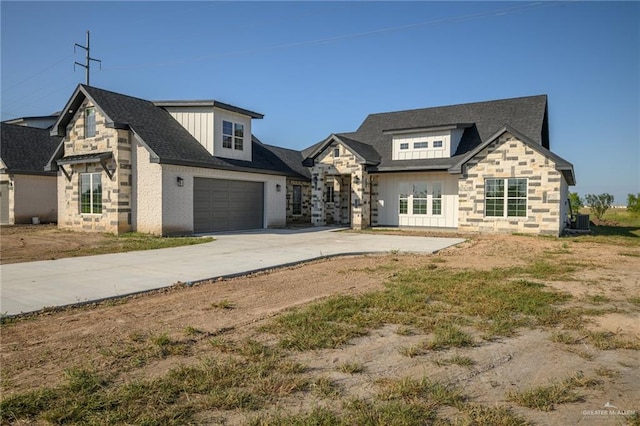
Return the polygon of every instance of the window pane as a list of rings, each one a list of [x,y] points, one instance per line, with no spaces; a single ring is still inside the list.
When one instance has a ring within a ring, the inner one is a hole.
[[[413,196],[416,198],[427,198],[427,184],[425,183],[417,183],[413,185]]]
[[[96,133],[95,114],[95,108],[87,108],[85,111],[85,137],[94,137]]]
[[[526,199],[508,199],[508,211],[507,213],[509,217],[526,217]]]
[[[400,198],[399,203],[399,213],[402,214],[407,214],[408,212],[408,199],[404,198]]]
[[[234,138],[234,149],[239,150],[243,150],[243,139],[241,138],[236,138],[238,137]]]
[[[440,183],[433,183],[432,186],[432,215],[442,215],[442,189]]]
[[[91,213],[91,182],[89,174],[81,174],[80,177],[81,197],[80,200],[80,213]]]
[[[428,142],[415,142],[414,145],[414,149],[427,148],[428,148]]]
[[[503,197],[504,195],[504,180],[500,179],[486,179],[485,184],[486,198]]]
[[[91,174],[92,178],[92,201],[93,209],[92,213],[98,214],[102,213],[102,193],[101,174]]]
[[[407,143],[401,143],[400,145],[400,149],[403,150],[405,150],[409,148],[409,144]]]
[[[508,179],[508,197],[525,197],[526,199],[527,193],[526,195],[527,179]]]
[[[233,125],[232,123],[227,121],[223,121],[223,135],[232,135],[233,133]]]
[[[435,215],[441,215],[442,213],[442,201],[438,199],[439,200],[433,200],[432,209],[432,214]]]
[[[230,136],[223,135],[223,147],[226,148],[232,148],[232,137]]]
[[[486,199],[485,204],[485,215],[493,217],[502,217],[504,214],[504,201],[501,197],[497,199]]]
[[[443,147],[443,141],[439,140],[440,141],[434,141],[433,143],[433,147],[435,148],[439,148]]]
[[[238,137],[242,138],[244,135],[244,126],[241,124],[235,124],[235,136]]]
[[[292,214],[297,215],[302,214],[301,208],[302,202],[302,195],[301,191],[302,187],[299,185],[294,185],[293,188],[292,212]]]
[[[413,214],[416,215],[418,214],[425,215],[427,214],[427,200],[425,199],[418,199],[414,198],[413,203]]]

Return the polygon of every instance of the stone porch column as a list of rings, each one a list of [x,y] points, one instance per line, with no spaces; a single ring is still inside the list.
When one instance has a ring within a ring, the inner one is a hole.
[[[313,226],[322,226],[326,225],[324,197],[324,184],[325,172],[324,167],[317,165],[312,168],[311,173],[312,177],[311,188],[311,221]]]
[[[369,178],[368,174],[364,171],[364,167],[360,166],[358,169],[353,171],[351,175],[352,207],[352,228],[360,230],[370,227],[370,195]]]

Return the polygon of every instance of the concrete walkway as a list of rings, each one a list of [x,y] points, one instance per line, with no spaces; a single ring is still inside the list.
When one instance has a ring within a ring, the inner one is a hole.
[[[0,314],[11,315],[34,311],[47,307],[69,305],[130,294],[169,286],[177,282],[192,282],[220,277],[226,277],[327,256],[388,252],[393,251],[431,253],[464,241],[458,238],[437,238],[379,235],[336,232],[336,228],[308,228],[300,230],[264,230],[211,234],[216,238],[215,242],[191,246],[145,251],[111,254],[15,264],[0,265],[1,296],[0,301]]]

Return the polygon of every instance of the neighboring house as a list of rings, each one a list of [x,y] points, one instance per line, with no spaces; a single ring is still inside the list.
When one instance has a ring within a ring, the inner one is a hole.
[[[288,221],[310,216],[304,209],[304,197],[295,193],[301,188],[310,188],[309,171],[301,166],[302,156],[300,152],[263,144],[251,134],[252,120],[263,118],[262,114],[216,101],[149,101],[79,84],[50,132],[63,139],[47,165],[47,170],[58,170],[58,223],[61,228],[119,233],[133,231],[164,235],[176,235],[218,231],[286,226]]]
[[[369,115],[356,132],[334,134],[304,151],[304,164],[310,168],[312,177],[311,206],[312,223],[317,226],[331,223],[350,224],[354,229],[375,226],[428,227],[477,232],[510,232],[559,235],[566,225],[569,213],[568,186],[575,185],[573,165],[550,151],[546,95],[536,96]]]
[[[22,117],[14,119],[6,120],[2,123],[13,124],[22,126],[33,127],[43,129],[50,129],[57,120],[59,116],[59,113],[55,113],[47,116],[40,116]]]
[[[9,224],[32,223],[34,217],[43,222],[57,222],[56,172],[45,172],[44,167],[60,142],[60,138],[52,137],[46,129],[26,126],[23,121],[20,125],[3,122],[1,126],[0,159],[0,224]]]

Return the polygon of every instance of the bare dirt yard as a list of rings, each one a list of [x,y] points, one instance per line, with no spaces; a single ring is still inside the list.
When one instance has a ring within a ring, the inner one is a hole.
[[[466,242],[433,255],[392,254],[326,259],[239,278],[172,288],[118,301],[6,319],[1,327],[1,358],[2,424],[359,424],[539,424],[543,425],[596,424],[639,424],[640,394],[640,245],[634,241],[588,237],[552,238],[471,235]]]

